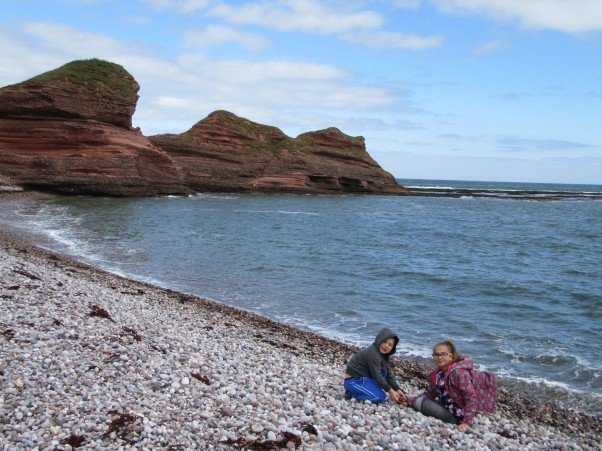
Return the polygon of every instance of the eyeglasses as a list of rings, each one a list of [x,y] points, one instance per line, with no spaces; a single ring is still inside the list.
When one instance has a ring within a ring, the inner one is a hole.
[[[438,353],[433,353],[432,356],[435,359],[442,358],[446,358],[452,354],[445,352],[437,354]]]

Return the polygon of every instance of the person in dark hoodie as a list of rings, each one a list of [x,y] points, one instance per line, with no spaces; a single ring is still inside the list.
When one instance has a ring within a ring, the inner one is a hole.
[[[395,353],[399,338],[387,327],[378,332],[374,341],[370,346],[361,350],[350,359],[347,364],[344,384],[346,396],[361,401],[367,400],[377,404],[385,401],[387,394],[394,403],[405,403],[405,395],[401,390],[389,368],[389,357]]]

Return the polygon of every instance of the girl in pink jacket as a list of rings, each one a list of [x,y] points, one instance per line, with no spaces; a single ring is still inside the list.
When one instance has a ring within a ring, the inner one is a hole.
[[[493,373],[474,370],[472,361],[458,353],[454,344],[450,339],[434,345],[432,356],[437,366],[429,377],[429,386],[424,393],[415,398],[408,398],[408,404],[425,415],[433,417],[449,423],[456,424],[459,429],[465,429],[470,426],[475,415],[479,411],[490,413],[495,409],[497,393],[497,382],[496,377]]]

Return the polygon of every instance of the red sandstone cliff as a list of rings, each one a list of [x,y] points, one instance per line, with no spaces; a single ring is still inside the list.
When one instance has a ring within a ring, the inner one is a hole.
[[[196,191],[274,191],[332,193],[374,193],[402,194],[406,191],[396,183],[392,175],[383,170],[366,152],[363,137],[352,138],[334,128],[303,134],[296,138],[290,138],[277,128],[258,124],[225,111],[216,111],[184,133],[177,135],[160,135],[148,137],[154,145],[164,150],[175,160],[182,171],[186,185]]]
[[[398,185],[392,175],[383,170],[367,153],[363,138],[347,136],[335,128],[303,134],[296,138],[290,138],[277,128],[254,123],[224,111],[214,112],[183,134],[146,137],[131,127],[140,85],[120,66],[95,59],[74,62],[19,84],[0,89],[0,181],[28,188],[62,193],[125,196],[144,196],[164,194],[182,194],[205,191],[273,191],[315,193],[363,193],[408,194],[407,190]]]
[[[173,193],[180,194],[188,192],[182,182],[181,174],[175,163],[165,152],[153,146],[147,138],[131,128],[131,119],[137,103],[139,86],[130,74],[120,66],[97,60],[74,62],[19,84],[0,89],[0,174],[13,183],[24,187],[70,194],[86,194],[132,196],[142,196]]]

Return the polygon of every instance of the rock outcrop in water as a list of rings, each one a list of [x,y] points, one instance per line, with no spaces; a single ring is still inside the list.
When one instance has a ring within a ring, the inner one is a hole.
[[[182,134],[145,137],[138,129],[132,129],[132,118],[138,98],[139,84],[122,66],[95,59],[73,62],[24,82],[0,89],[0,180],[6,185],[61,193],[124,196],[145,196],[213,191],[226,192],[370,193],[391,194],[409,194],[366,151],[363,137],[350,137],[335,128],[303,134],[292,139],[277,128],[258,124],[225,111],[216,111]]]

